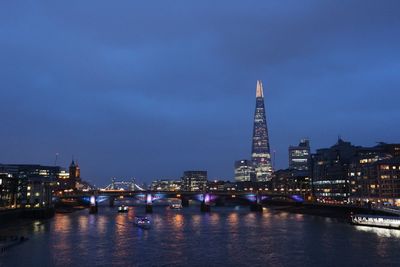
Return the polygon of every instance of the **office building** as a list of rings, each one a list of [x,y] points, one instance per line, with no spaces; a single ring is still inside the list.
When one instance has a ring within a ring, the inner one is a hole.
[[[256,106],[255,110],[253,131],[252,146],[252,161],[255,167],[256,181],[261,182],[270,181],[272,177],[272,169],[270,149],[269,138],[266,117],[265,113],[264,98],[263,87],[262,82],[258,80],[256,88]]]
[[[205,191],[207,186],[207,171],[185,171],[182,178],[182,189],[185,191]]]
[[[297,146],[289,146],[289,169],[300,170],[300,171],[309,169],[310,147],[308,139],[301,139],[299,145]]]
[[[235,175],[235,181],[238,182],[250,181],[255,182],[256,180],[255,173],[254,169],[253,162],[249,160],[237,160],[239,161],[235,161],[234,168],[235,166],[235,171],[234,169]]]

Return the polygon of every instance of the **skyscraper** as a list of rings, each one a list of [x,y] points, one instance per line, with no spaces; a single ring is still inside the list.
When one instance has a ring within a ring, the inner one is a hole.
[[[299,145],[297,146],[289,146],[289,169],[302,170],[308,170],[309,168],[308,163],[309,165],[310,149],[309,140],[307,139],[301,139]]]
[[[267,181],[271,180],[273,171],[272,169],[270,149],[268,132],[265,111],[263,89],[262,82],[258,79],[256,90],[256,106],[254,118],[254,123],[252,145],[252,159],[255,169],[256,176],[256,180],[259,182]]]

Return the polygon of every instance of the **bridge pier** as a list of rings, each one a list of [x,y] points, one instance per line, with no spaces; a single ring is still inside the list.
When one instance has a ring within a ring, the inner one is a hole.
[[[225,206],[225,197],[221,197],[223,196],[219,197],[216,199],[216,204],[215,202],[216,206]]]
[[[256,201],[250,205],[250,210],[254,212],[263,212],[263,208],[261,202],[261,196],[259,192],[257,192],[256,199]]]
[[[250,206],[250,210],[253,212],[263,212],[263,208],[261,204],[257,203],[252,203]]]
[[[147,213],[151,213],[153,212],[153,208],[152,203],[153,198],[151,194],[152,193],[148,193],[146,196],[146,200],[145,211]]]
[[[210,201],[210,195],[208,193],[204,193],[206,194],[203,194],[203,202],[202,200],[200,208],[201,212],[210,212],[211,210],[211,206],[209,205]]]
[[[109,198],[109,207],[114,207],[115,201],[115,197],[111,196]]]
[[[90,198],[90,201],[89,214],[94,214],[98,213],[98,207],[97,203],[96,198],[93,194]]]
[[[153,211],[153,206],[150,204],[146,204],[145,207],[145,212],[148,213],[152,213]]]
[[[181,198],[181,203],[182,207],[188,207],[189,205],[189,199],[187,198]]]
[[[209,212],[211,211],[211,207],[210,205],[205,203],[206,202],[202,202],[200,208],[201,212]]]

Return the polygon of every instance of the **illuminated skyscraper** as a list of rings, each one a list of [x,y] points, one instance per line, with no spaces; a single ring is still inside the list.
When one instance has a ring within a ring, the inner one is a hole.
[[[255,168],[256,180],[260,182],[267,181],[271,180],[273,171],[272,169],[270,149],[268,132],[265,111],[263,89],[262,82],[258,79],[256,90],[256,106],[254,119],[254,123],[252,145],[252,160]]]
[[[301,139],[299,145],[297,146],[289,146],[289,169],[302,170],[308,170],[309,168],[308,163],[309,165],[310,149],[309,140],[307,139]]]

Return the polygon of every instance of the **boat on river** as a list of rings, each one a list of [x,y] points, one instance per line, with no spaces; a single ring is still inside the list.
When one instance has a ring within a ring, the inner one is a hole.
[[[351,223],[355,225],[371,226],[376,227],[390,228],[395,229],[399,229],[400,231],[400,217],[392,216],[373,215],[359,214],[354,214],[356,215],[351,215]]]
[[[136,225],[138,227],[145,229],[149,229],[151,226],[151,222],[148,217],[136,216],[134,220],[134,225]]]
[[[124,205],[122,205],[118,207],[118,212],[122,213],[127,212],[128,212],[128,207]]]
[[[170,209],[178,210],[182,209],[182,204],[180,203],[171,203],[170,205]]]

